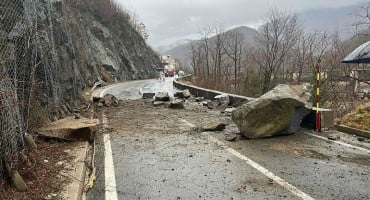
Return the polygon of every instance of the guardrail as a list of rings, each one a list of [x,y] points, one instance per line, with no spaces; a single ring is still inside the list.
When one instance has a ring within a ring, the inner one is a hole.
[[[254,98],[237,95],[228,93],[226,93],[214,90],[207,89],[191,85],[186,84],[180,81],[181,80],[189,80],[189,78],[193,75],[189,75],[182,77],[178,78],[173,81],[173,85],[178,89],[183,90],[188,89],[192,95],[199,97],[204,97],[204,98],[212,100],[215,96],[225,94],[229,96],[230,98],[230,105],[236,107],[248,102],[254,99]]]

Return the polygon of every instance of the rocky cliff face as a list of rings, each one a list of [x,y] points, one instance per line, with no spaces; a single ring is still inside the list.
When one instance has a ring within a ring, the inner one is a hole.
[[[95,81],[102,80],[107,81],[137,79],[149,78],[155,76],[155,69],[160,63],[158,56],[148,47],[143,39],[129,23],[129,16],[118,10],[113,4],[108,1],[96,0],[71,0],[59,1],[55,0],[51,3],[39,2],[38,9],[38,15],[43,17],[44,27],[44,32],[52,32],[51,39],[51,57],[55,58],[56,64],[59,66],[62,82],[76,82],[80,87],[91,86]]]
[[[19,108],[20,116],[27,118],[34,115],[33,111],[40,113],[40,107],[48,107],[48,109],[61,108],[66,102],[70,102],[80,97],[83,90],[91,88],[97,81],[111,82],[135,79],[142,79],[155,77],[156,73],[155,69],[160,65],[159,56],[147,45],[145,41],[132,25],[130,16],[115,5],[112,0],[2,0],[0,4],[0,119],[4,118],[1,113],[6,110],[1,107],[1,100],[9,104],[9,109],[15,113],[19,112],[14,108]],[[24,122],[24,118],[12,121]],[[17,107],[11,107],[14,103]]]
[[[22,26],[29,27],[29,23],[37,23],[32,31],[32,36],[30,40],[33,48],[38,50],[36,54],[40,66],[35,69],[36,78],[44,83],[47,91],[43,96],[47,96],[53,98],[53,103],[57,105],[70,100],[80,95],[81,91],[87,87],[92,87],[95,82],[102,80],[106,82],[111,82],[125,80],[150,78],[155,76],[155,68],[160,65],[160,60],[153,50],[149,47],[141,36],[130,24],[130,16],[122,11],[110,1],[98,0],[57,0],[45,1],[40,0],[36,1],[25,1],[23,4],[23,12],[24,16],[27,20],[23,22]],[[17,37],[25,37],[20,33],[16,33]]]

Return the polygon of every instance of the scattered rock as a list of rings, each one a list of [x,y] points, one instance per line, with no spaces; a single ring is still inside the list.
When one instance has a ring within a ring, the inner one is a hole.
[[[237,137],[237,135],[233,133],[227,133],[229,134],[225,134],[225,140],[228,141],[235,141]]]
[[[157,107],[158,106],[163,106],[167,103],[166,102],[162,101],[153,101],[153,105]]]
[[[336,140],[340,139],[340,136],[333,135],[329,135],[326,137],[330,140]]]
[[[101,102],[102,101],[102,97],[95,96],[94,95],[92,99],[94,103],[95,102]]]
[[[219,105],[219,101],[208,101],[207,104],[206,104],[209,109],[216,109]]]
[[[305,114],[304,109],[300,110],[309,104],[309,103],[302,99],[287,85],[278,85],[277,87],[258,98],[255,99],[241,106],[232,112],[232,118],[238,127],[242,134],[249,138],[261,138],[284,134],[292,134],[296,132]]]
[[[169,101],[170,99],[168,92],[160,92],[156,94],[154,98],[155,101]]]
[[[185,108],[184,103],[182,100],[176,99],[172,101],[170,105],[170,108],[175,109],[183,109]]]
[[[200,102],[204,100],[204,97],[196,97],[195,100],[196,102]]]
[[[224,110],[226,113],[231,113],[235,110],[237,109],[233,107],[229,107]]]
[[[230,99],[229,95],[223,94],[222,95],[218,95],[213,98],[219,102],[219,105],[227,105],[225,106],[229,105],[230,101]]]
[[[99,124],[99,120],[97,119],[89,119],[85,118],[75,119],[72,117],[69,117],[53,122],[38,130],[39,135],[43,137],[50,138],[69,140],[91,140],[93,137],[97,129],[97,125]]]
[[[111,107],[112,105],[114,106],[118,106],[119,103],[117,98],[113,95],[111,94],[107,94],[103,97],[104,101],[104,105],[108,106],[106,107]]]
[[[73,113],[74,120],[75,119],[80,119],[81,117],[82,116],[78,113]]]
[[[204,124],[203,124],[201,128],[202,131],[221,131],[225,129],[226,126],[227,125],[221,122],[208,122]]]
[[[98,103],[97,106],[99,107],[103,107],[105,105],[102,103]]]
[[[174,95],[174,97],[181,98],[187,98],[191,97],[191,94],[189,90],[187,89],[185,90],[180,92],[176,92]]]
[[[143,93],[142,96],[143,99],[152,99],[155,95],[155,93]]]

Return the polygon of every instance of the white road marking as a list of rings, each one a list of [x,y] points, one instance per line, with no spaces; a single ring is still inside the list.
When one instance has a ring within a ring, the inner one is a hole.
[[[245,161],[246,163],[260,172],[277,183],[281,186],[289,191],[298,197],[304,200],[314,200],[314,198],[313,198],[296,187],[292,185],[285,180],[274,174],[265,168],[249,158],[243,155],[237,151],[229,147],[217,139],[207,134],[209,138],[209,140],[224,148],[230,153],[234,155],[240,159]]]
[[[187,125],[192,128],[197,127],[195,125],[191,123],[184,119],[181,119],[181,121]]]
[[[206,133],[205,135],[208,136],[209,140],[214,143],[222,147],[227,151],[242,160],[243,160],[249,165],[277,183],[287,190],[289,191],[298,197],[304,200],[316,200],[310,196],[302,191],[296,187],[292,185],[285,180],[274,174],[268,170],[251,159],[243,155],[237,151],[229,147],[217,139],[210,135]],[[195,127],[195,125],[191,123],[184,119],[180,120],[185,123],[191,127]]]
[[[105,149],[104,153],[105,161],[105,199],[108,200],[118,200],[117,193],[117,189],[116,184],[114,167],[113,160],[110,138],[109,134],[104,134],[104,143]]]
[[[342,145],[346,147],[347,147],[360,151],[370,154],[370,150],[368,149],[363,148],[358,146],[352,145],[344,142],[333,140],[329,140],[328,138],[314,134],[310,133],[307,133],[308,135],[321,139],[328,141],[330,141],[334,143]]]

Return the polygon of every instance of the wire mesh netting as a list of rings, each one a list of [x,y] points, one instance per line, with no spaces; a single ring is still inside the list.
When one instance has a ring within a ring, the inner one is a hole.
[[[2,171],[3,167],[4,161],[12,160],[11,164],[13,168],[17,168],[17,155],[25,149],[23,137],[33,124],[42,123],[46,119],[51,108],[57,108],[60,104],[60,91],[61,85],[60,80],[55,79],[58,72],[57,55],[54,45],[54,41],[53,23],[51,11],[51,5],[56,0],[48,0],[44,1],[36,0],[0,0],[0,123],[0,179],[4,175]]]

